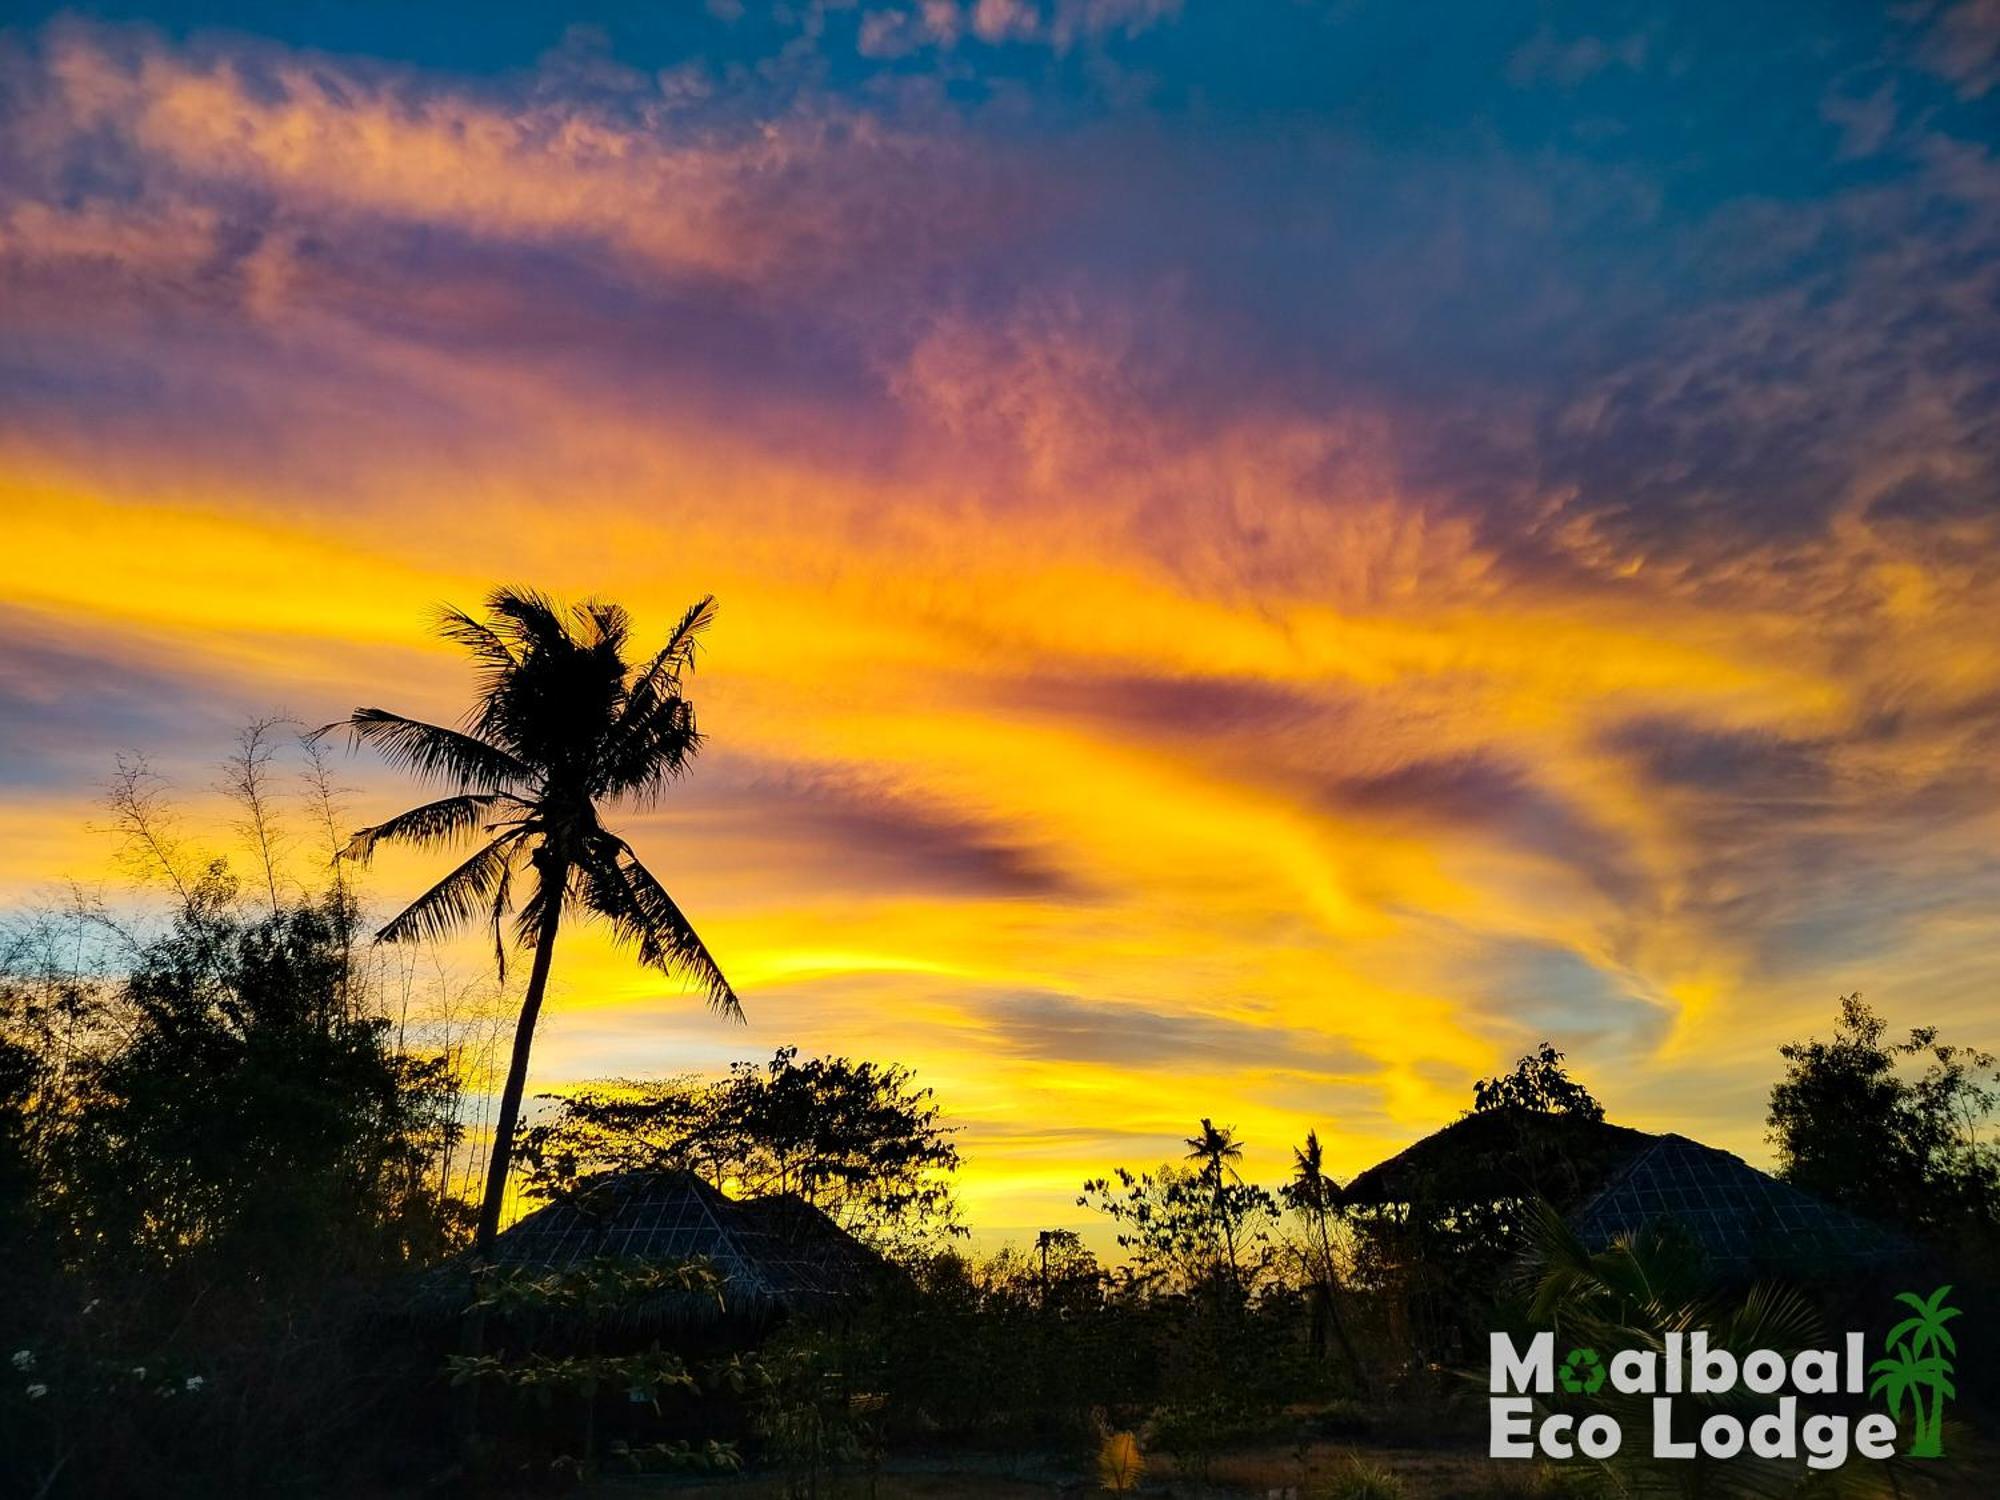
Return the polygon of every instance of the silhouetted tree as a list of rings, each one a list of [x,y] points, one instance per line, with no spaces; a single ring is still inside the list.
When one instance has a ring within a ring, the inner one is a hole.
[[[1299,1227],[1296,1245],[1312,1304],[1311,1342],[1316,1356],[1322,1355],[1330,1331],[1352,1376],[1364,1390],[1367,1384],[1366,1371],[1351,1340],[1340,1304],[1345,1291],[1341,1239],[1342,1204],[1339,1185],[1325,1169],[1323,1148],[1315,1131],[1309,1131],[1303,1146],[1295,1148],[1293,1177],[1280,1189],[1280,1198],[1295,1216]]]
[[[1242,1147],[1229,1127],[1217,1127],[1209,1117],[1202,1117],[1200,1133],[1185,1140],[1189,1149],[1185,1159],[1198,1163],[1198,1178],[1211,1195],[1211,1207],[1218,1235],[1222,1242],[1222,1264],[1239,1294],[1243,1291],[1236,1239],[1241,1215],[1234,1213],[1226,1191],[1232,1183],[1241,1186],[1241,1177],[1237,1164],[1242,1158]]]
[[[505,967],[505,918],[514,911],[518,880],[530,879],[515,920],[514,938],[534,951],[493,1136],[475,1244],[482,1259],[496,1236],[536,1024],[546,991],[557,935],[567,908],[604,919],[643,963],[699,984],[716,1010],[738,1017],[738,998],[687,917],[624,840],[603,826],[601,808],[618,803],[648,804],[685,770],[702,741],[682,685],[715,607],[707,597],[686,612],[660,651],[641,664],[627,663],[630,618],[620,606],[591,601],[565,611],[536,592],[501,588],[490,596],[484,620],[454,609],[444,616],[440,633],[472,654],[481,692],[460,731],[374,708],[358,708],[340,727],[423,779],[450,787],[453,793],[356,834],[346,853],[363,862],[384,842],[436,848],[477,840],[478,850],[379,931],[382,942],[441,936],[479,921],[490,923],[497,961]]]
[[[1045,1229],[1038,1232],[1035,1243],[1033,1281],[1038,1303],[1043,1309],[1072,1304],[1081,1298],[1093,1301],[1101,1294],[1102,1271],[1094,1254],[1075,1231],[1066,1229]]]
[[[578,1180],[604,1171],[683,1168],[742,1196],[794,1193],[887,1252],[926,1250],[957,1229],[951,1179],[960,1157],[929,1088],[917,1087],[907,1068],[839,1057],[799,1060],[797,1047],[783,1047],[766,1063],[738,1062],[724,1078],[619,1083],[562,1095],[553,1117],[522,1132],[521,1152],[530,1165],[530,1186],[544,1193],[561,1193]]]
[[[1856,995],[1844,996],[1832,1039],[1789,1043],[1780,1048],[1786,1075],[1772,1088],[1768,1121],[1784,1178],[1831,1201],[1946,1245],[1990,1248],[2000,1236],[2000,1151],[1977,1134],[2000,1100],[1995,1057],[1985,1051],[1940,1042],[1937,1027],[1915,1028],[1904,1042],[1888,1041],[1886,1023]],[[1921,1074],[1906,1077],[1906,1066],[1922,1061]]]
[[[1538,1114],[1553,1114],[1593,1121],[1604,1119],[1603,1107],[1582,1084],[1571,1078],[1563,1066],[1565,1054],[1545,1040],[1537,1050],[1522,1057],[1511,1072],[1474,1083],[1474,1113],[1515,1108]]]
[[[1277,1220],[1277,1202],[1263,1187],[1243,1182],[1233,1166],[1243,1151],[1231,1132],[1204,1118],[1200,1133],[1187,1139],[1192,1169],[1168,1163],[1147,1174],[1119,1167],[1108,1177],[1086,1180],[1076,1203],[1107,1215],[1118,1225],[1117,1244],[1131,1252],[1130,1274],[1138,1283],[1157,1289],[1188,1292],[1221,1283],[1239,1305],[1270,1269],[1274,1254],[1270,1237]]]
[[[57,1208],[73,1258],[104,1270],[142,1275],[199,1263],[210,1279],[270,1282],[430,1260],[450,1246],[452,1205],[440,1205],[433,1173],[453,1132],[456,1091],[442,1061],[401,1055],[390,1046],[387,1020],[343,1006],[344,934],[355,914],[341,902],[296,904],[250,922],[229,906],[230,883],[211,876],[165,934],[144,948],[118,995],[118,1040],[77,1065],[56,1144]]]
[[[84,911],[10,930],[0,948],[0,1315],[28,1401],[0,1402],[0,1493],[176,1496],[258,1492],[280,1470],[299,1489],[371,1449],[363,1437],[409,1401],[407,1354],[384,1339],[378,1296],[404,1270],[434,1262],[463,1242],[471,1217],[440,1179],[460,1094],[446,1060],[401,1052],[371,990],[348,973],[348,930],[357,918],[344,895],[241,903],[225,864],[186,862],[179,907],[156,935],[118,931],[111,956],[88,956],[100,918]]]
[[[44,1070],[43,1060],[27,1047],[0,1035],[0,1293],[6,1293],[9,1301],[21,1294],[22,1268],[29,1257],[36,1179],[30,1155],[29,1110]]]

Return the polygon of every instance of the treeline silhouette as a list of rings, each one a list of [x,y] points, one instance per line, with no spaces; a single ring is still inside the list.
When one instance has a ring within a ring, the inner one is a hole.
[[[448,1257],[468,1237],[472,1208],[457,1192],[470,1131],[461,1044],[424,1052],[399,1046],[385,967],[359,963],[354,901],[338,890],[246,908],[236,882],[219,863],[195,874],[163,930],[145,938],[116,933],[117,956],[75,957],[106,945],[108,916],[88,913],[15,931],[0,992],[0,1154],[10,1169],[0,1191],[9,1387],[0,1406],[0,1461],[11,1494],[263,1493],[319,1463],[357,1432],[397,1430],[399,1379],[428,1380],[419,1352],[383,1339],[379,1313],[405,1274]]]
[[[1870,1317],[1877,1288],[1795,1268],[1756,1288],[1669,1221],[1585,1246],[1565,1216],[1648,1136],[1616,1126],[1549,1043],[1471,1089],[1451,1142],[1341,1184],[1309,1132],[1276,1184],[1245,1176],[1245,1142],[1215,1117],[1199,1118],[1171,1159],[1093,1176],[1075,1199],[1118,1251],[1102,1262],[1071,1224],[985,1257],[967,1250],[953,1182],[961,1157],[944,1102],[895,1062],[803,1057],[791,1047],[718,1076],[614,1081],[551,1100],[518,1132],[530,1047],[564,914],[606,920],[644,962],[691,979],[725,1013],[736,997],[684,915],[600,814],[620,799],[644,801],[682,772],[701,742],[682,689],[710,604],[690,609],[660,652],[629,662],[623,611],[506,590],[444,628],[479,664],[481,690],[464,730],[358,709],[346,728],[442,787],[443,797],[355,835],[324,737],[274,719],[247,725],[216,783],[232,811],[236,864],[191,839],[163,780],[137,756],[117,763],[106,821],[145,897],[78,893],[0,933],[0,1441],[0,1489],[33,1497],[531,1492],[615,1469],[775,1469],[795,1493],[917,1443],[1032,1452],[1128,1489],[1150,1461],[1204,1485],[1259,1443],[1296,1455],[1257,1483],[1313,1490],[1315,1445],[1476,1440],[1485,1420],[1462,1377],[1495,1327],[1571,1326],[1636,1346],[1690,1320],[1801,1342]],[[1768,1119],[1784,1178],[1905,1238],[1909,1264],[1982,1309],[2000,1245],[2000,1155],[1981,1133],[1997,1102],[1994,1058],[1920,1028],[1899,1042],[1857,996],[1846,998],[1831,1039],[1786,1045]],[[611,1181],[692,1182],[687,1202],[778,1204],[827,1244],[855,1238],[886,1266],[864,1294],[734,1318],[741,1292],[712,1264],[493,1265],[508,1188],[588,1216]],[[365,922],[355,865],[390,841],[474,850],[382,929]],[[1790,1494],[1790,1471],[1751,1467],[1708,1476],[1706,1493]],[[467,974],[439,943],[470,927],[492,941],[492,972]],[[1512,1493],[1588,1493],[1590,1475],[1536,1473]],[[1330,1482],[1363,1494],[1375,1480],[1351,1464]]]
[[[205,859],[166,886],[169,912],[148,933],[89,905],[15,925],[0,990],[0,1230],[5,1236],[7,1390],[0,1409],[9,1490],[32,1495],[343,1493],[477,1482],[482,1494],[570,1483],[581,1399],[486,1413],[505,1436],[484,1470],[465,1470],[446,1382],[465,1296],[453,1294],[443,1321],[422,1313],[441,1267],[459,1265],[475,1228],[477,1051],[412,997],[405,970],[364,940],[351,887],[251,880]],[[1242,1176],[1242,1142],[1225,1125],[1202,1119],[1176,1160],[1091,1180],[1078,1201],[1105,1218],[1121,1253],[1107,1265],[1069,1228],[985,1257],[963,1249],[950,1182],[959,1158],[939,1104],[902,1068],[783,1051],[718,1078],[686,1077],[587,1090],[553,1102],[523,1143],[528,1187],[553,1199],[606,1172],[690,1169],[731,1192],[800,1191],[895,1257],[903,1272],[863,1311],[788,1321],[733,1357],[733,1388],[663,1407],[658,1452],[699,1455],[696,1443],[797,1476],[869,1461],[912,1441],[1085,1455],[1117,1441],[1192,1478],[1216,1475],[1245,1444],[1431,1442],[1469,1421],[1449,1369],[1496,1318],[1525,1317],[1533,1289],[1508,1280],[1524,1248],[1571,1256],[1562,1304],[1573,1319],[1623,1305],[1524,1201],[1437,1213],[1348,1204],[1313,1135],[1270,1189]],[[1989,1108],[1990,1062],[1923,1034],[1892,1045],[1869,1011],[1848,1000],[1833,1042],[1789,1046],[1772,1116],[1788,1172],[1807,1178],[1876,1111],[1913,1173],[1952,1187],[1923,1233],[1967,1264],[1991,1232],[1992,1153],[1966,1126]],[[1602,1108],[1549,1047],[1472,1089],[1470,1110],[1598,1120]],[[1632,1247],[1639,1263],[1712,1309],[1717,1288],[1672,1238]],[[1911,1184],[1900,1174],[1850,1177],[1845,1194],[1861,1210],[1892,1214]],[[624,1327],[618,1299],[655,1295],[655,1280],[598,1280],[607,1331]],[[652,1328],[619,1355],[628,1371],[659,1339]],[[606,1442],[599,1468],[636,1449]],[[1929,1067],[1897,1071],[1914,1043]]]

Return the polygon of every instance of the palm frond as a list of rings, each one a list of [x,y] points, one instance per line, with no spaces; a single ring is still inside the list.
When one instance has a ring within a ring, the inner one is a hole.
[[[701,744],[692,707],[681,694],[682,673],[692,668],[701,635],[711,626],[717,612],[713,595],[703,597],[686,611],[661,650],[635,675],[627,689],[623,709],[609,736],[601,780],[607,792],[645,798],[656,794],[682,770]]]
[[[614,730],[598,780],[606,796],[631,798],[643,804],[657,797],[669,783],[682,774],[702,743],[691,702],[677,696],[663,699],[641,717]]]
[[[1820,1343],[1823,1323],[1808,1299],[1797,1288],[1773,1283],[1761,1283],[1751,1288],[1727,1323],[1729,1347],[1773,1349],[1786,1354]]]
[[[507,878],[520,849],[521,834],[512,831],[488,843],[382,927],[377,934],[378,941],[397,942],[448,937],[486,909],[496,891]]]
[[[579,623],[586,626],[589,633],[584,639],[586,644],[622,652],[630,634],[630,615],[621,605],[590,598],[575,607],[573,613]]]
[[[712,1009],[733,1019],[742,1020],[741,1005],[719,966],[677,904],[623,841],[607,833],[594,840],[577,869],[579,893],[588,909],[608,920],[619,939],[635,945],[641,963],[693,980],[706,991]]]
[[[717,612],[714,596],[705,596],[686,611],[662,648],[634,677],[628,689],[627,721],[640,716],[662,699],[677,696],[683,674],[693,666],[701,635],[712,625]]]
[[[537,592],[509,589],[496,592],[488,601],[487,628],[511,647],[516,663],[489,681],[468,722],[473,731],[555,777],[588,781],[604,762],[613,727],[626,707],[627,668],[620,650],[627,626],[622,608],[594,602],[567,609]]]
[[[1322,1175],[1323,1149],[1317,1137],[1316,1130],[1308,1130],[1304,1146],[1294,1148],[1294,1165],[1298,1176],[1316,1178]]]
[[[488,671],[504,671],[518,665],[519,658],[512,646],[488,624],[461,609],[447,606],[441,610],[437,627],[438,634],[466,649]]]
[[[438,635],[468,650],[476,663],[479,692],[470,721],[477,725],[478,704],[490,699],[520,665],[519,657],[511,645],[487,623],[460,609],[446,606],[440,613],[437,628]]]
[[[503,930],[505,918],[512,902],[512,880],[515,861],[510,858],[501,871],[493,891],[490,906],[491,933],[496,965],[496,979],[501,986],[505,986],[507,974],[507,946]]]
[[[473,735],[405,717],[377,708],[360,708],[346,720],[325,726],[313,737],[344,729],[355,746],[365,743],[375,746],[389,760],[425,780],[455,782],[461,791],[501,792],[528,782],[533,778],[531,768],[503,749]]]
[[[457,795],[418,806],[372,827],[357,830],[341,853],[343,858],[366,865],[378,845],[385,843],[406,843],[421,848],[445,846],[458,842],[485,825],[489,813],[502,803],[514,800],[497,793]]]
[[[1530,1315],[1539,1322],[1553,1321],[1563,1309],[1599,1290],[1590,1255],[1561,1214],[1544,1199],[1534,1198],[1528,1208],[1527,1234],[1534,1255],[1523,1263],[1523,1272],[1535,1272]]]
[[[533,589],[501,586],[487,597],[487,611],[498,621],[498,632],[512,637],[518,654],[524,655],[537,650],[558,650],[573,645],[562,611],[549,596]]]

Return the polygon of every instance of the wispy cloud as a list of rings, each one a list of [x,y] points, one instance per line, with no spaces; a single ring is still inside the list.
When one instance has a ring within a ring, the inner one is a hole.
[[[646,55],[615,22],[482,72],[270,38],[56,22],[0,42],[0,417],[8,635],[0,649],[7,890],[102,860],[72,827],[113,751],[140,740],[200,785],[234,714],[271,705],[326,719],[367,698],[449,716],[465,681],[423,621],[503,579],[620,597],[657,625],[710,589],[724,606],[698,685],[714,750],[680,797],[633,827],[744,987],[757,1038],[917,1061],[968,1119],[995,1202],[1067,1204],[1055,1183],[1174,1132],[1171,1109],[1233,1118],[1265,1153],[1317,1123],[1346,1167],[1456,1108],[1468,1078],[1553,1033],[1623,1114],[1683,1124],[1671,1078],[1701,1076],[1705,1132],[1752,1151],[1775,1046],[1860,982],[1895,1014],[1972,1013],[2000,961],[1981,924],[2000,879],[2000,673],[1994,326],[2000,205],[1975,4],[1824,26],[1814,40],[1604,11],[1477,24],[1446,48],[1399,15],[1065,2],[714,8],[701,50]],[[584,937],[567,957],[548,1069],[640,1071],[718,1055],[700,1020]],[[395,795],[380,772],[355,768],[366,800]]]

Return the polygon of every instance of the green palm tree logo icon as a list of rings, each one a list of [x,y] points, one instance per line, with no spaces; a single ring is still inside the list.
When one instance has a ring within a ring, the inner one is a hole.
[[[1900,1424],[1904,1400],[1910,1401],[1914,1422],[1913,1437],[1906,1455],[1912,1458],[1942,1457],[1942,1413],[1944,1401],[1957,1395],[1950,1378],[1957,1345],[1944,1325],[1962,1311],[1943,1302],[1952,1289],[1950,1284],[1936,1289],[1927,1300],[1907,1291],[1895,1299],[1913,1309],[1915,1313],[1887,1332],[1884,1345],[1893,1353],[1869,1366],[1876,1378],[1868,1394],[1886,1394],[1890,1413]]]

